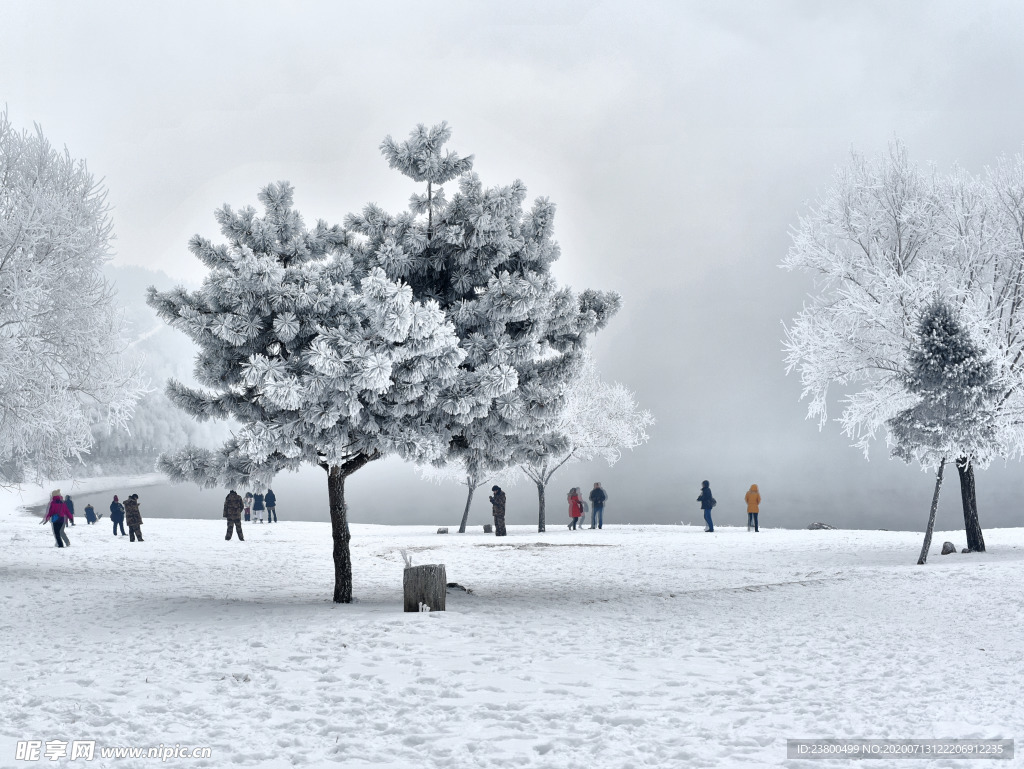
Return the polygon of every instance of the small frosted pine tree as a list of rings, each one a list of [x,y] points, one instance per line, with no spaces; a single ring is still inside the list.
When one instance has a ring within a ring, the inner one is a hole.
[[[346,220],[346,227],[366,237],[366,249],[391,279],[408,282],[418,300],[436,300],[454,327],[466,355],[445,404],[451,415],[469,419],[453,434],[448,456],[468,467],[472,465],[498,467],[522,455],[524,437],[550,432],[549,425],[558,417],[567,387],[579,365],[578,356],[590,334],[604,327],[621,305],[617,293],[588,290],[579,293],[557,286],[550,268],[561,252],[553,236],[554,203],[539,197],[528,212],[523,210],[527,187],[519,180],[505,186],[485,188],[477,175],[471,172],[473,156],[463,158],[443,148],[452,134],[445,122],[428,129],[420,124],[403,143],[387,137],[380,147],[390,166],[417,182],[428,182],[425,192],[412,195],[408,211],[392,216],[373,204]],[[458,190],[449,200],[440,184],[458,179]]]
[[[946,458],[965,456],[973,463],[987,464],[998,449],[994,402],[1001,391],[995,381],[995,365],[987,360],[948,306],[940,300],[932,303],[925,309],[918,324],[916,343],[909,356],[910,371],[902,378],[907,392],[916,398],[916,402],[887,421],[892,454],[907,462],[918,461],[925,469],[936,469],[936,483],[919,564],[926,562],[931,541]]]
[[[408,284],[388,278],[358,243],[351,243],[346,231],[320,222],[310,231],[292,206],[293,190],[287,183],[266,186],[259,196],[266,212],[262,218],[250,207],[236,212],[226,205],[215,213],[227,244],[217,245],[196,235],[189,249],[211,270],[199,291],[149,292],[149,302],[168,323],[189,335],[199,348],[195,370],[201,388],[190,388],[172,380],[167,387],[170,399],[197,419],[234,418],[242,429],[217,452],[191,447],[163,456],[158,466],[174,481],[192,481],[212,488],[268,481],[277,473],[309,462],[327,472],[335,567],[334,602],[352,601],[350,537],[344,493],[345,479],[368,463],[389,453],[421,462],[443,455],[462,416],[443,407],[465,353],[436,302],[416,300]]]

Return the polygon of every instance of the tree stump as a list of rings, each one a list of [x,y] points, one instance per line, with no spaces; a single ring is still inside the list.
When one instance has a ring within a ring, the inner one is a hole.
[[[432,611],[445,611],[446,587],[447,583],[445,566],[441,564],[431,564],[405,568],[403,580],[404,598],[404,612],[420,612],[420,604],[425,604]]]
[[[483,528],[484,533],[489,533],[487,534],[493,533],[493,528],[492,524],[485,524],[484,523]]]
[[[437,530],[437,534],[447,534],[448,532],[448,527],[439,527]]]

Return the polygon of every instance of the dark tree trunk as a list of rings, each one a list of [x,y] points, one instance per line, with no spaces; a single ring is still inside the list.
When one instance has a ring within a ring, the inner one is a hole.
[[[329,497],[333,542],[333,556],[335,568],[335,583],[333,601],[337,603],[350,603],[352,599],[352,568],[350,550],[351,535],[347,519],[347,507],[344,496],[344,485],[346,476],[340,467],[331,467],[328,476]]]
[[[333,544],[333,556],[335,567],[335,585],[333,599],[334,603],[352,603],[352,566],[350,548],[351,535],[347,518],[347,507],[344,495],[344,486],[346,478],[369,462],[377,456],[359,455],[342,465],[325,467],[328,473],[329,504],[331,517]]]
[[[976,489],[973,463],[966,457],[961,457],[956,460],[956,464],[960,480],[961,496],[968,550],[974,552],[985,552],[985,545],[977,508]]]
[[[539,509],[538,532],[546,532],[545,506],[545,485],[539,482],[536,482],[539,500]]]
[[[943,458],[937,471],[936,482],[922,550],[918,561],[918,565],[924,565],[926,562],[931,542],[943,476],[945,460]]]
[[[472,484],[468,484],[468,492],[467,499],[459,530],[459,533],[465,533],[472,501],[476,487]]]
[[[433,230],[432,223],[432,184],[429,180],[428,183],[428,241],[432,239]]]

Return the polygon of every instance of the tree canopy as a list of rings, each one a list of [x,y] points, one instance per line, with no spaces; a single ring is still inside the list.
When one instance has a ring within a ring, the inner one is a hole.
[[[70,473],[74,462],[93,445],[92,427],[97,420],[107,427],[124,427],[145,384],[137,380],[138,367],[127,359],[122,319],[117,310],[114,290],[104,279],[100,268],[110,259],[111,224],[105,189],[95,180],[85,163],[53,148],[38,127],[31,133],[13,129],[5,112],[0,112],[0,483],[60,476]]]

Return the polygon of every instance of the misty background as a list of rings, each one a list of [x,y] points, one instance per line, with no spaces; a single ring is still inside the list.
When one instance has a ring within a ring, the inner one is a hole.
[[[705,478],[717,497],[716,525],[745,524],[744,491],[759,484],[764,525],[801,526],[815,520],[854,528],[922,528],[934,479],[875,446],[868,462],[833,425],[806,421],[797,375],[785,376],[780,337],[813,286],[808,278],[778,269],[799,216],[827,187],[852,150],[876,156],[898,135],[915,161],[977,172],[1001,155],[1022,151],[1024,50],[1019,43],[1024,7],[1012,2],[544,2],[478,3],[181,2],[162,4],[26,2],[0,3],[0,98],[16,127],[39,124],[52,143],[87,161],[108,188],[117,238],[112,272],[137,337],[151,330],[138,283],[201,282],[203,268],[185,246],[195,232],[220,240],[213,209],[256,204],[256,192],[269,181],[290,180],[305,220],[337,223],[372,200],[393,212],[404,208],[415,187],[383,161],[377,148],[385,134],[403,139],[416,123],[450,122],[454,151],[476,155],[475,169],[487,186],[523,179],[531,196],[549,196],[558,206],[555,229],[563,254],[553,271],[562,285],[618,290],[625,306],[592,344],[601,373],[630,387],[657,418],[650,441],[609,468],[599,462],[565,467],[548,489],[548,522],[563,515],[562,492],[600,480],[609,492],[607,522],[703,522],[695,498]],[[361,470],[345,485],[353,521],[458,523],[465,489],[421,482],[411,466],[388,459]],[[978,506],[983,527],[1021,525],[1022,467],[1015,462],[978,473]],[[281,515],[327,520],[327,488],[321,469],[275,482]],[[192,514],[218,516],[223,493],[182,488],[140,491],[144,515],[158,499]],[[188,369],[191,343],[166,328],[137,345],[148,357]],[[536,491],[531,483],[508,488],[510,524],[536,521]],[[956,476],[946,482],[936,527],[962,527]],[[489,521],[486,495],[478,493],[470,522]]]

